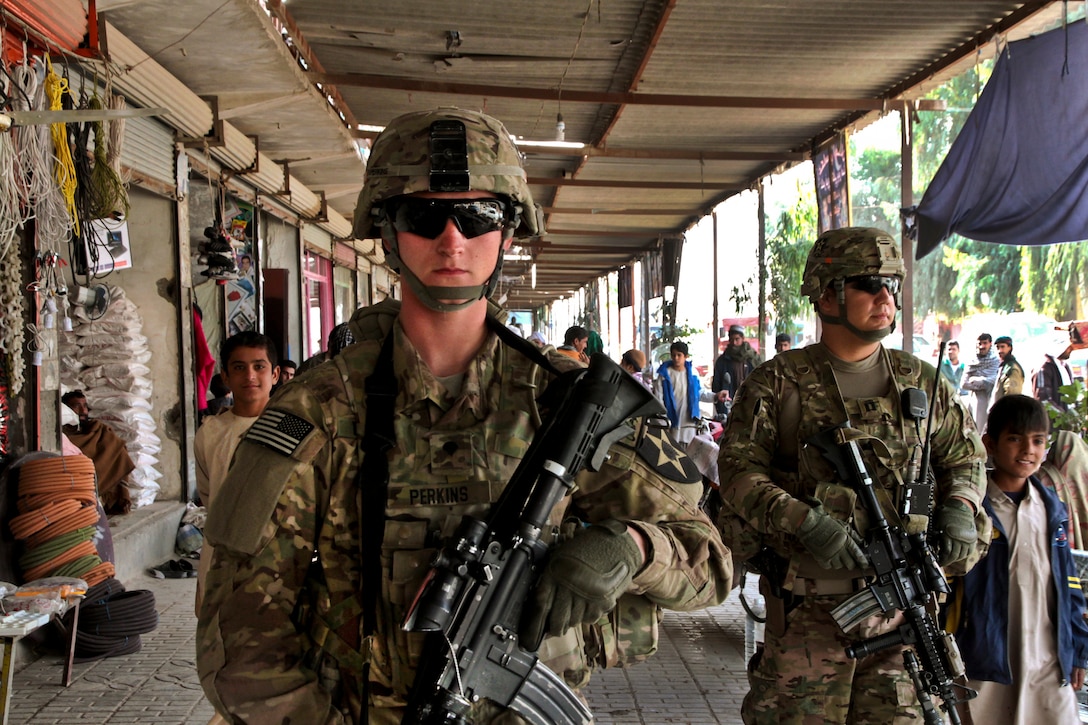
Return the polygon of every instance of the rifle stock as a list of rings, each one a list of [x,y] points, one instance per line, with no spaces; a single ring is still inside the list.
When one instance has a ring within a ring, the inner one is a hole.
[[[572,690],[533,653],[521,648],[518,632],[522,605],[529,598],[547,551],[539,536],[554,508],[571,489],[575,477],[584,467],[597,471],[606,458],[608,445],[632,430],[622,424],[630,417],[663,413],[661,406],[645,389],[605,355],[594,354],[588,369],[575,371],[549,385],[549,395],[558,382],[561,398],[552,402],[551,411],[485,522],[467,515],[436,556],[432,568],[402,626],[407,631],[428,631],[403,723],[468,723],[471,705],[484,697],[512,710],[536,725],[590,723],[591,713]]]
[[[867,467],[856,438],[850,436],[850,422],[846,422],[808,439],[835,468],[840,478],[854,486],[870,520],[865,540],[865,549],[875,574],[870,578],[869,587],[847,600],[831,613],[844,632],[872,614],[902,611],[905,622],[894,631],[858,642],[846,649],[847,657],[859,659],[891,647],[903,647],[904,666],[914,685],[927,725],[939,725],[943,720],[931,697],[938,696],[951,724],[961,723],[957,705],[978,695],[966,686],[962,661],[953,636],[940,628],[935,615],[936,595],[950,591],[923,533],[909,535],[900,527],[889,524],[877,497],[873,478]]]

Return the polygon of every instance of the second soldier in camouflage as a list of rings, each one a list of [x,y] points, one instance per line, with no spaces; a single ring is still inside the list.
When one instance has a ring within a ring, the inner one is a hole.
[[[897,242],[877,229],[847,228],[824,233],[814,244],[806,264],[802,293],[810,298],[823,323],[820,343],[782,353],[753,371],[739,391],[722,440],[719,470],[734,473],[721,487],[723,506],[719,521],[724,539],[738,559],[758,560],[767,610],[764,645],[749,665],[750,690],[742,707],[744,723],[918,723],[922,716],[898,647],[858,660],[847,659],[844,648],[855,641],[894,630],[902,618],[869,617],[850,632],[841,631],[830,611],[865,586],[869,563],[861,544],[868,518],[854,491],[806,440],[847,420],[862,439],[862,455],[875,478],[884,515],[906,528],[926,526],[926,520],[901,521],[898,515],[905,483],[917,470],[924,434],[902,411],[901,392],[909,387],[932,391],[935,368],[908,354],[885,348],[879,341],[893,330],[905,268]],[[982,446],[969,415],[950,386],[942,380],[936,393],[931,465],[937,479],[935,522],[941,534],[939,557],[950,573],[959,573],[974,565],[988,541],[988,521],[979,504],[985,488]]]

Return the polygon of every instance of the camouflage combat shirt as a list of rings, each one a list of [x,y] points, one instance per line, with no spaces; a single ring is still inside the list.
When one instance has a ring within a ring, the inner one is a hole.
[[[198,627],[198,667],[202,685],[216,709],[246,722],[311,723],[361,721],[363,666],[369,663],[370,722],[400,722],[400,708],[412,679],[423,635],[404,633],[398,626],[438,544],[467,512],[482,518],[522,458],[539,423],[533,399],[549,375],[491,333],[464,376],[460,396],[451,400],[396,323],[393,362],[399,391],[395,406],[396,446],[391,456],[376,634],[366,638],[359,615],[361,580],[360,506],[366,505],[356,482],[358,440],[365,417],[363,381],[373,370],[382,341],[363,341],[283,387],[237,451],[235,462],[210,514],[207,535],[216,547]],[[671,481],[653,472],[624,442],[613,445],[609,461],[598,474],[582,473],[572,496],[552,514],[554,541],[564,515],[589,522],[615,517],[637,527],[647,538],[647,558],[629,593],[671,609],[695,609],[721,602],[728,592],[732,574],[730,557],[713,525],[697,508],[701,485]],[[574,627],[561,637],[546,638],[539,651],[543,661],[569,681],[588,678],[584,661],[598,645]],[[662,460],[676,454],[664,444]]]
[[[741,561],[767,545],[790,563],[779,584],[790,590],[795,576],[849,578],[861,573],[818,568],[794,534],[817,499],[832,516],[851,524],[864,535],[867,516],[850,483],[839,481],[834,469],[814,446],[804,443],[811,437],[843,422],[848,416],[852,427],[867,438],[860,442],[863,456],[877,481],[878,497],[888,519],[896,523],[903,483],[909,479],[912,461],[919,463],[926,425],[923,421],[921,438],[901,411],[900,394],[905,388],[920,388],[932,396],[934,367],[904,352],[880,347],[878,365],[884,366],[891,384],[883,397],[858,398],[840,394],[826,347],[820,344],[781,353],[752,372],[739,392],[724,431],[718,469],[734,473],[720,488],[724,506],[719,521],[725,542]],[[931,440],[931,466],[937,482],[936,505],[955,495],[969,501],[976,509],[976,528],[985,529],[988,521],[980,502],[985,490],[984,451],[969,414],[947,381],[942,378],[937,389]],[[983,551],[959,566],[969,568]],[[945,573],[961,573],[952,565]]]

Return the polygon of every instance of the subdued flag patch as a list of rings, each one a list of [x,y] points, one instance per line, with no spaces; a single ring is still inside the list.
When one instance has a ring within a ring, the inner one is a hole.
[[[315,427],[312,423],[290,413],[277,410],[268,410],[251,426],[245,437],[246,439],[273,449],[287,456],[291,456],[299,446],[303,440]]]

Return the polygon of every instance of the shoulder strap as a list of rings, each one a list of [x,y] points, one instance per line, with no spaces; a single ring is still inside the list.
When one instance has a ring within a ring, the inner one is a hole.
[[[362,506],[361,522],[363,529],[360,539],[362,544],[362,579],[364,631],[368,635],[376,631],[376,603],[381,587],[381,567],[380,556],[384,537],[385,517],[389,481],[388,452],[395,445],[394,410],[398,389],[393,369],[393,332],[389,331],[385,338],[374,369],[365,381],[366,419],[364,435],[359,444],[362,460],[358,468],[356,483],[361,492]]]
[[[485,319],[489,328],[494,331],[503,343],[515,349],[549,372],[557,376],[561,373],[534,344],[518,335],[511,330],[490,314]]]

